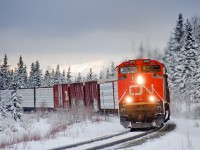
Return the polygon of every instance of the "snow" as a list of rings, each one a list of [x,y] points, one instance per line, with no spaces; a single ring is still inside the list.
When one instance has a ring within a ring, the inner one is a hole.
[[[148,142],[138,146],[136,146],[135,145],[134,150],[151,150],[149,149],[158,150],[199,150],[200,148],[200,141],[199,143],[200,137],[200,120],[192,120],[180,118],[172,118],[170,122],[169,120],[169,124],[171,122],[175,123],[177,127],[176,128],[175,130],[169,133],[168,133],[164,136],[162,136],[158,139],[149,139]],[[127,150],[132,150],[133,148],[134,147],[131,148],[127,148]]]
[[[28,129],[24,130],[19,126],[19,133],[24,133],[28,131],[30,134],[37,133],[43,138],[38,141],[22,142],[5,148],[10,150],[15,149],[19,150],[23,149],[38,150],[45,150],[68,145],[84,141],[86,141],[100,137],[109,135],[119,133],[125,130],[120,124],[118,116],[107,116],[106,122],[104,116],[99,117],[92,120],[89,120],[66,126],[68,127],[63,131],[59,132],[55,137],[49,136],[50,137],[45,136],[53,126],[52,121],[47,118],[35,118],[33,114],[26,114],[26,118],[28,118],[27,123]],[[198,150],[200,146],[200,141],[199,143],[200,135],[200,120],[192,120],[180,118],[173,118],[167,123],[175,123],[177,126],[175,130],[160,137],[161,138],[151,139],[141,145],[136,146],[126,149],[143,150],[147,150],[151,149],[158,150],[162,149],[163,150],[180,150],[178,149],[187,150]],[[80,148],[82,149],[95,146],[98,144],[106,143],[104,142],[100,141],[91,145],[85,145]],[[123,136],[124,138],[132,135],[142,133],[140,132],[131,132]],[[11,136],[4,133],[0,135],[0,139],[9,138],[7,137]],[[107,139],[106,142],[113,141],[115,139]],[[71,149],[77,149],[76,147]]]

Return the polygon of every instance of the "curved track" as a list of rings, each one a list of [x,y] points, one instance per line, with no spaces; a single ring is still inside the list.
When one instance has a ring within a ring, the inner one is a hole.
[[[171,124],[166,124],[160,129],[156,132],[152,134],[150,134],[141,138],[138,138],[136,139],[125,143],[117,148],[115,149],[124,149],[132,147],[143,144],[144,143],[148,141],[149,140],[155,139],[160,137],[172,131],[176,128],[176,124],[170,123]]]
[[[145,131],[144,130],[141,132],[130,132],[130,130],[127,130],[123,132],[109,136],[107,136],[91,140],[85,142],[81,142],[76,144],[69,145],[61,147],[55,148],[52,150],[69,149],[82,149],[93,150],[106,148],[111,149],[124,149],[130,147],[136,146],[146,142],[148,140],[153,138],[157,138],[164,135],[169,132],[174,130],[176,127],[176,125],[174,124],[166,124],[162,126],[161,127]]]

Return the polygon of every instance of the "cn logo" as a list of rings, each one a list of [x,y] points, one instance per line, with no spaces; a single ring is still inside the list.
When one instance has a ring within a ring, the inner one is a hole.
[[[149,94],[153,94],[154,92],[154,86],[152,83],[151,88],[152,89],[148,89],[145,85],[133,85],[129,86],[129,93],[131,96],[138,95],[142,95],[143,91],[144,88]],[[131,90],[135,88],[137,88],[138,89],[139,87],[139,92],[136,93],[132,92],[134,90]]]

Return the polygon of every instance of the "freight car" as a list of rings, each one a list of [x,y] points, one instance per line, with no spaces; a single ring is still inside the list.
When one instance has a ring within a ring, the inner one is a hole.
[[[120,122],[126,129],[127,127],[136,128],[157,127],[166,122],[170,119],[170,101],[166,70],[165,66],[161,63],[155,60],[145,59],[137,59],[135,60],[131,60],[123,62],[117,66],[118,78],[118,88],[119,106]]]
[[[80,106],[84,106],[88,108],[90,108],[96,112],[117,112],[118,110],[118,100],[117,95],[118,97],[117,90],[117,84],[116,79],[112,80],[104,80],[92,81],[81,83],[62,84],[58,85],[54,85],[53,89],[54,101],[54,109],[67,108],[68,108],[79,105]]]

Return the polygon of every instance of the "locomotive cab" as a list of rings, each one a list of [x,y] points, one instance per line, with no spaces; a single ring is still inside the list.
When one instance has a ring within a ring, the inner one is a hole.
[[[170,105],[169,90],[167,80],[167,76],[165,72],[165,66],[161,63],[155,60],[145,59],[139,59],[135,60],[131,60],[121,63],[118,67],[118,91],[119,105],[120,123],[126,128],[128,127],[135,128],[158,127],[163,123],[170,119],[170,112],[169,103]]]

